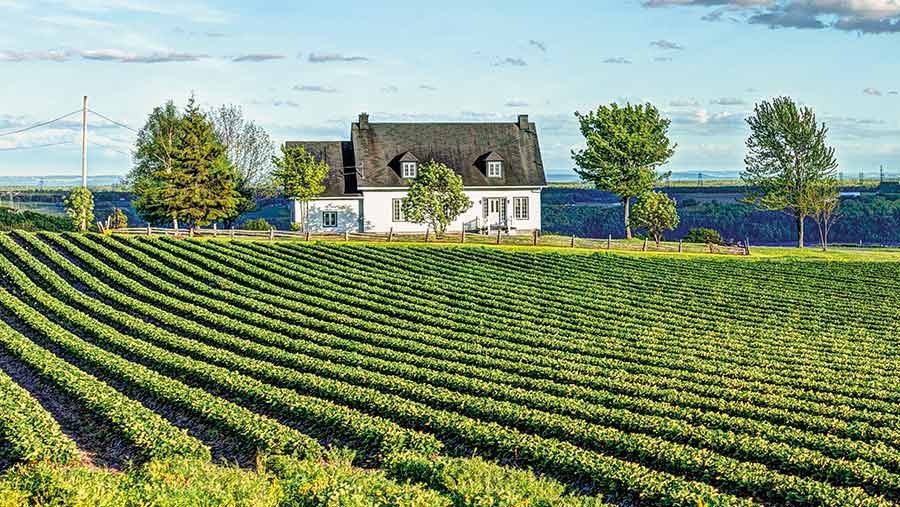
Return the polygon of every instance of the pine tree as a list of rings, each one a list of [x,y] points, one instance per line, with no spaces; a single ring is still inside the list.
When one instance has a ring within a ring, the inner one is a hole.
[[[164,181],[162,196],[177,217],[193,228],[232,216],[239,202],[240,196],[235,187],[236,171],[227,157],[225,147],[217,140],[210,122],[196,104],[195,99],[191,96],[177,130],[175,148],[172,157],[172,170],[161,175]]]

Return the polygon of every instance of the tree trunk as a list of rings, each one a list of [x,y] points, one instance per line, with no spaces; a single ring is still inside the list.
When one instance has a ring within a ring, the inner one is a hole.
[[[625,196],[627,197],[623,197],[624,215],[625,227],[626,239],[628,240],[632,239],[632,232],[630,224],[630,197]]]
[[[655,243],[657,248],[658,249],[659,249],[661,241],[661,234],[655,233],[654,234]]]
[[[804,248],[804,216],[798,214],[797,219],[798,241],[798,248]]]

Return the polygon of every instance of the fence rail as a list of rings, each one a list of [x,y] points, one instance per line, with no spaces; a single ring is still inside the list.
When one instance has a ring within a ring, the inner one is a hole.
[[[600,250],[675,252],[716,254],[725,255],[750,255],[749,241],[736,245],[724,245],[675,242],[663,242],[658,246],[652,241],[645,240],[641,241],[614,240],[611,236],[602,239],[548,234],[543,235],[535,231],[531,234],[523,235],[508,234],[498,230],[496,234],[482,234],[463,231],[445,234],[442,238],[432,232],[418,233],[388,231],[387,233],[357,232],[335,233],[316,233],[296,231],[283,231],[272,229],[267,231],[253,230],[209,228],[181,229],[150,227],[129,227],[131,228],[109,229],[110,233],[131,235],[246,239],[320,241],[345,241],[421,243],[462,243],[581,248]]]

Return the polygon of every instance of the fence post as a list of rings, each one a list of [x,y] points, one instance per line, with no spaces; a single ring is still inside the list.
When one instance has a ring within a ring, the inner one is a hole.
[[[683,252],[683,240],[680,239],[679,241],[678,248],[678,252],[681,253]]]
[[[213,223],[213,237],[216,238],[218,237],[218,232],[217,223]]]
[[[430,225],[431,224],[427,225],[424,239],[425,243],[427,243],[429,242],[430,230]]]
[[[533,246],[537,246],[538,244],[539,237],[538,236],[538,230],[536,229],[534,229],[532,233],[533,235]]]
[[[744,254],[748,256],[751,255],[751,248],[749,240],[749,238],[746,238],[745,241],[745,250]]]
[[[269,232],[269,240],[274,240],[274,228],[272,227],[270,227]]]
[[[230,231],[230,238],[233,239],[235,238],[235,230],[234,226],[231,226]]]
[[[714,253],[713,244],[714,243],[709,242],[708,245],[708,249],[710,254]]]
[[[642,247],[642,252],[646,252],[647,250],[648,238],[646,237],[645,236]]]
[[[573,235],[571,236],[570,247],[574,248],[575,246],[575,242],[576,238],[575,235]]]
[[[607,250],[611,250],[611,245],[612,237],[611,232],[609,235],[608,233],[607,246]]]
[[[152,231],[151,224],[148,223],[147,226],[146,230],[146,234],[147,236],[151,236],[152,235]]]
[[[392,242],[393,238],[393,228],[392,226],[389,230],[388,238],[388,242]]]
[[[189,228],[189,234],[188,232],[189,237],[193,238],[195,234],[194,226]]]
[[[466,230],[464,225],[461,229],[460,234],[460,243],[463,244],[466,242]]]
[[[498,227],[497,232],[496,244],[499,245],[501,244],[501,229],[499,228]]]
[[[349,230],[345,230],[344,233],[344,239],[345,241],[349,241],[350,239],[349,234]]]
[[[309,242],[310,240],[310,231],[308,230],[306,231],[305,232],[305,241]]]

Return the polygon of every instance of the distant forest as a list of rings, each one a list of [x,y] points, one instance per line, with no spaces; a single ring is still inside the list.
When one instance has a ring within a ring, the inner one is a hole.
[[[680,187],[665,190],[677,200],[681,223],[677,230],[664,234],[666,239],[680,239],[692,227],[706,227],[718,230],[723,238],[731,242],[748,239],[754,244],[764,245],[789,244],[796,241],[796,233],[791,218],[784,213],[760,211],[751,206],[737,202],[744,190],[737,187],[712,187],[700,188]],[[611,234],[616,238],[624,235],[622,208],[616,196],[602,191],[579,188],[550,187],[544,190],[542,196],[543,230],[551,233],[601,238]],[[859,196],[842,198],[839,217],[829,238],[834,243],[863,243],[869,245],[900,245],[900,189],[884,186],[877,192],[872,187],[846,190],[862,191]],[[61,216],[63,212],[62,201],[65,191],[19,192],[11,203],[6,193],[0,194],[0,205]],[[124,210],[131,225],[144,225],[130,205],[131,195],[125,192],[106,191],[95,193],[95,217],[103,220],[116,206]],[[246,214],[241,221],[263,217],[277,229],[288,230],[290,220],[288,202],[280,198],[260,199],[257,211]],[[21,228],[24,217],[5,216],[0,222],[0,229]],[[807,223],[807,240],[811,245],[818,241],[814,223],[810,219]],[[27,228],[56,230],[61,222],[31,224],[31,216]]]
[[[791,217],[781,212],[760,211],[753,206],[738,202],[734,196],[739,188],[680,189],[665,190],[676,199],[681,222],[677,230],[665,233],[666,239],[679,239],[692,227],[708,227],[719,231],[724,239],[733,242],[749,239],[751,244],[772,245],[796,243],[796,229]],[[624,236],[623,211],[614,195],[595,190],[558,188],[547,188],[543,194],[542,218],[544,231],[570,235],[601,238],[611,234],[615,237]],[[840,217],[830,233],[830,242],[875,245],[900,245],[900,193],[895,193],[893,188],[884,188],[877,193],[870,188],[868,193],[841,198]],[[812,245],[818,242],[815,225],[811,220],[807,220],[807,242]],[[702,191],[702,199],[695,198]]]

